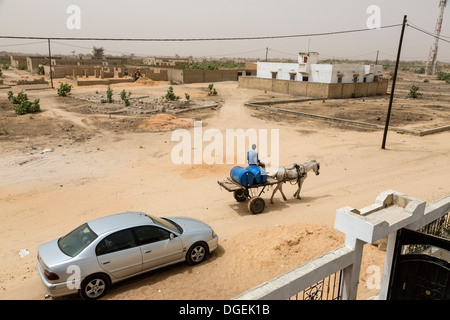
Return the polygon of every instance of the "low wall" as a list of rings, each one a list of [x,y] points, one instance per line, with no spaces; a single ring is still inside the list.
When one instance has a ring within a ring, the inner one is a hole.
[[[383,95],[387,94],[388,81],[387,79],[383,79],[376,82],[364,83],[334,83],[330,84],[296,81],[250,77],[239,77],[238,86],[242,88],[262,90],[294,95],[323,98],[337,99],[341,98],[362,97],[368,96]]]
[[[74,65],[70,66],[52,66],[53,78],[64,78],[68,76],[72,77],[100,76],[100,72],[101,68],[99,67],[81,66],[77,66]],[[47,76],[50,72],[50,66],[44,66],[44,71]]]
[[[231,70],[182,70],[183,83],[202,83],[206,82],[213,83],[211,82],[230,81],[237,81],[240,76],[248,74],[253,76],[256,75],[256,70],[236,69]],[[174,78],[170,80],[175,80]]]
[[[101,85],[109,85],[119,83],[130,83],[134,82],[134,79],[128,78],[110,78],[106,79],[86,80],[81,80],[81,79],[76,81],[76,85],[79,86]]]

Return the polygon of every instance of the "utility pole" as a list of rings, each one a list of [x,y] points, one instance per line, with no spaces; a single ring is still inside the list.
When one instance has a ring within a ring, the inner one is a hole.
[[[382,145],[382,149],[385,149],[386,140],[389,123],[392,106],[397,76],[398,69],[401,53],[404,32],[407,20],[407,15],[405,15],[403,21],[402,29],[399,44],[396,63],[391,91],[391,94],[389,104],[388,113],[386,119],[386,124],[385,124],[383,140]]]
[[[377,52],[375,64],[376,66],[378,63],[379,50],[377,50]]]
[[[50,44],[50,39],[48,39],[48,45],[49,55],[50,69],[49,74],[50,72],[51,85],[52,90],[54,88],[53,84],[53,80],[52,63],[51,49]]]

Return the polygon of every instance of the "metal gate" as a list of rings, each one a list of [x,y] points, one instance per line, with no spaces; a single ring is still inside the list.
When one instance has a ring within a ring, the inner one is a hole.
[[[397,233],[397,235],[387,298],[389,300],[450,300],[450,240],[421,232],[404,229],[400,229]],[[448,214],[445,221],[448,220]]]

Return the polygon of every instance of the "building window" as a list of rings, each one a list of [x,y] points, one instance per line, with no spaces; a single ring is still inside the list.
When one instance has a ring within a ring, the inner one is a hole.
[[[363,82],[367,82],[367,77],[364,77],[363,80]]]
[[[342,83],[343,74],[342,76],[342,74],[338,74],[337,77],[337,83]]]
[[[355,75],[353,77],[353,81],[355,84],[358,80],[358,77],[359,76]]]
[[[303,76],[302,79],[302,81],[304,81],[308,82],[309,81],[309,77],[307,76]]]
[[[270,72],[272,73],[272,79],[276,79],[277,75],[277,72],[275,71]]]
[[[290,81],[291,79],[292,81],[296,80],[296,73],[289,73],[290,77]]]

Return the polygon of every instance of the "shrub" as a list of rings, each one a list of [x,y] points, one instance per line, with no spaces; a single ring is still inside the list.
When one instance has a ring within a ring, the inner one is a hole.
[[[442,72],[437,72],[437,80],[442,80],[447,82],[447,84],[449,80],[450,82],[450,73],[444,72],[440,71]]]
[[[417,87],[419,86],[413,85],[412,86],[409,93],[408,92],[408,97],[411,98],[415,99],[418,98],[418,97],[423,95],[423,94],[418,92],[418,90],[421,88]]]
[[[18,64],[17,67],[17,69],[21,70],[25,70],[26,68],[26,66],[21,64]]]
[[[179,100],[180,98],[180,97],[175,95],[173,89],[173,88],[171,85],[168,89],[168,90],[165,96],[161,97],[169,101]]]
[[[106,94],[107,92],[107,101],[108,103],[112,103],[112,99],[113,91],[110,87],[111,86],[108,86],[107,90]]]
[[[58,87],[57,92],[58,96],[63,97],[67,96],[70,92],[72,88],[72,86],[66,83],[61,83],[59,89]]]
[[[40,99],[35,99],[33,102],[29,101],[27,95],[22,91],[18,93],[17,97],[14,97],[12,91],[8,91],[8,99],[13,103],[15,112],[20,115],[31,113],[39,112],[40,110]]]
[[[243,68],[245,65],[245,63],[223,62],[191,62],[187,63],[179,64],[178,69],[185,70],[217,70],[222,69]]]
[[[41,65],[38,67],[37,74],[40,75],[44,75],[45,73],[44,67],[45,66]]]
[[[185,97],[187,101],[188,100],[189,102],[190,98],[190,95],[187,93],[185,93]]]
[[[125,104],[125,106],[129,106],[130,104],[129,99],[131,95],[131,92],[126,93],[125,88],[120,94],[120,96],[122,100]]]
[[[14,95],[12,91],[9,91],[8,94],[8,100],[9,100],[14,104],[20,104],[24,102],[28,101],[28,98],[26,94],[22,91],[19,92],[17,96],[18,97],[14,97]]]
[[[428,79],[424,79],[423,83],[424,82],[425,83],[429,83],[429,80]]]
[[[14,108],[17,114],[21,115],[29,113],[33,113],[38,112],[40,111],[40,107],[39,103],[40,99],[36,99],[32,102],[30,101],[26,101],[18,105],[15,105]]]
[[[217,92],[215,88],[214,89],[214,84],[212,83],[210,84],[209,84],[208,88],[209,90],[208,95],[217,95]]]
[[[8,70],[9,68],[9,64],[5,63],[3,64],[2,65],[2,69],[4,70]]]

